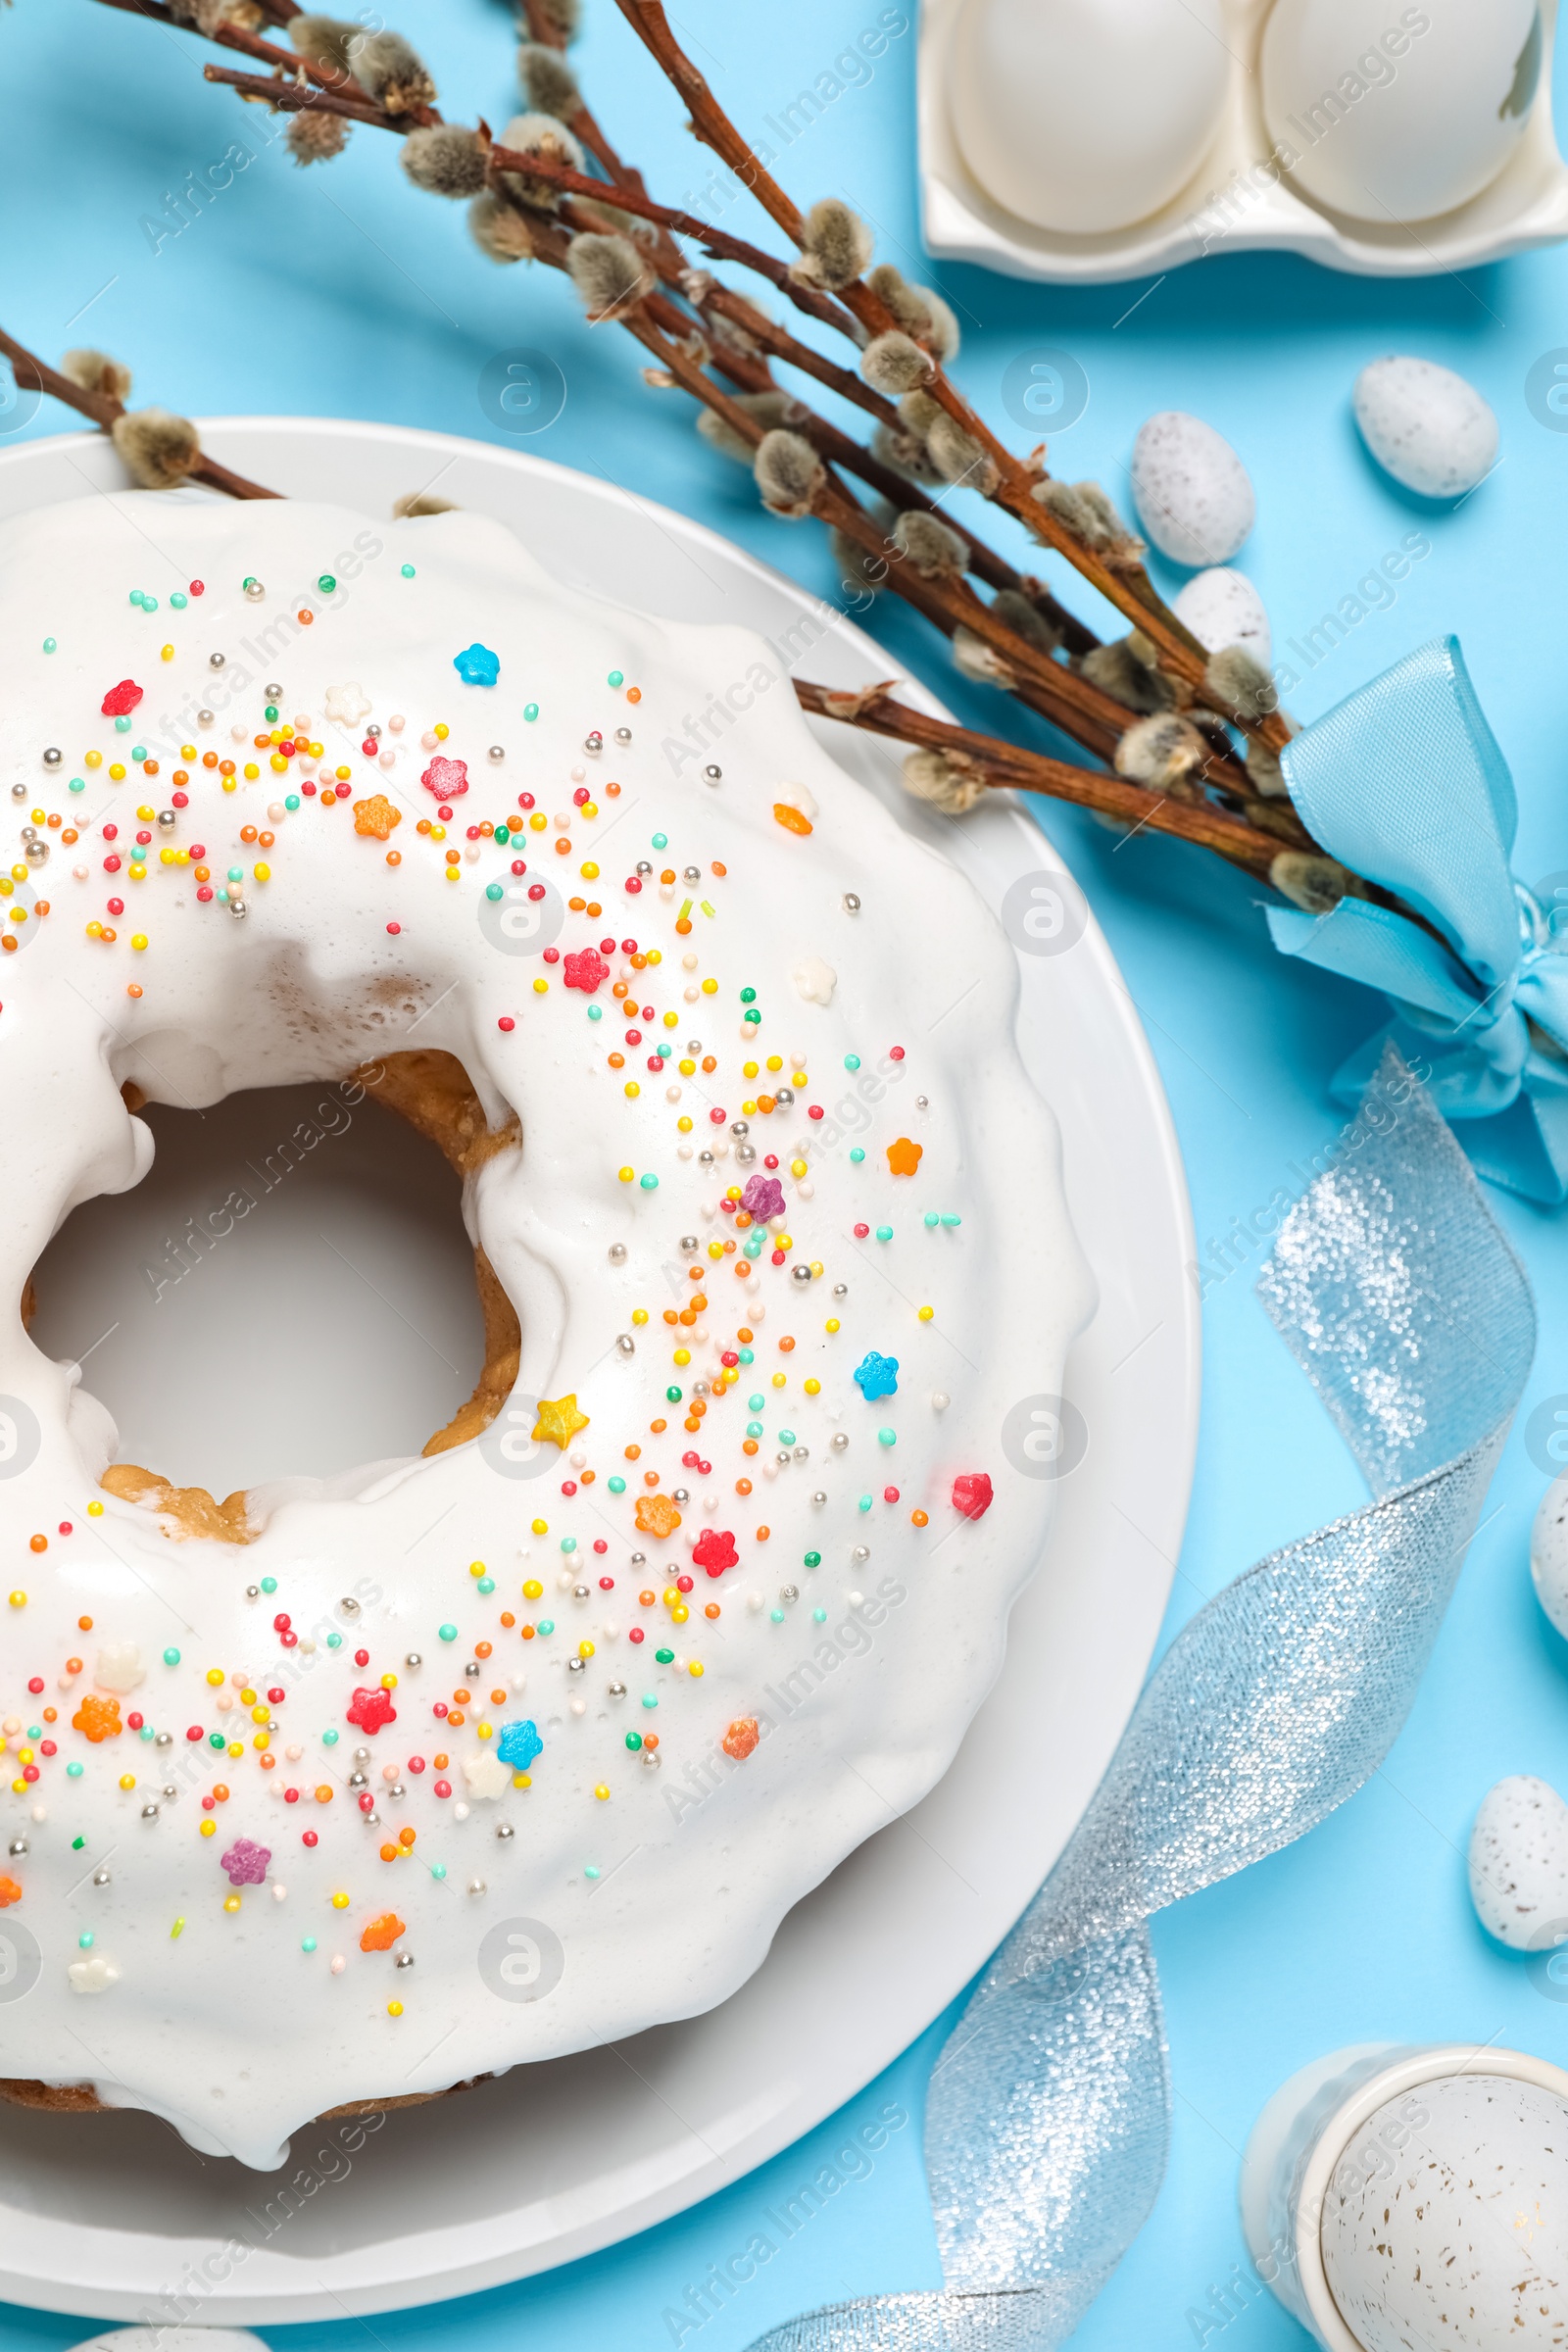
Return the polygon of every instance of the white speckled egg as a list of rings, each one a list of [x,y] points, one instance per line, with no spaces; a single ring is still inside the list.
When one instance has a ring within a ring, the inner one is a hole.
[[[1128,227],[1168,204],[1194,175],[1218,131],[1231,63],[1219,0],[967,0],[956,30],[952,61],[952,117],[959,148],[973,177],[995,200],[1025,220],[1058,232],[1093,233]]]
[[[1478,1811],[1469,1845],[1469,1882],[1473,1902],[1484,1929],[1500,1941],[1518,1950],[1538,1948],[1544,1932],[1558,1928],[1568,1935],[1568,1807],[1553,1787],[1534,1776],[1518,1775],[1500,1780],[1487,1794]]]
[[[1534,1523],[1531,1544],[1531,1571],[1540,1603],[1557,1631],[1568,1638],[1568,1472],[1554,1481],[1544,1495]]]
[[[1261,95],[1268,130],[1294,182],[1305,195],[1341,214],[1384,225],[1432,219],[1467,202],[1497,176],[1518,147],[1539,80],[1543,35],[1536,0],[1432,0],[1401,9],[1379,0],[1277,0],[1266,24],[1261,52]]]
[[[1338,2162],[1324,2203],[1320,2239],[1329,2286],[1348,2331],[1370,2352],[1544,2352],[1568,2341],[1568,2103],[1540,2085],[1479,2073],[1447,2076],[1391,2101],[1363,2126]]]
[[[1371,363],[1357,377],[1353,397],[1355,418],[1372,457],[1395,478],[1417,493],[1434,498],[1457,497],[1475,487],[1494,465],[1500,436],[1496,416],[1482,395],[1464,377],[1435,363],[1411,356],[1391,356]]]
[[[1152,416],[1137,436],[1131,467],[1133,499],[1147,537],[1175,563],[1193,566],[1223,565],[1242,548],[1256,515],[1252,484],[1237,453],[1217,431],[1194,415],[1171,411]]]
[[[1239,571],[1217,566],[1200,572],[1186,582],[1172,603],[1176,615],[1211,654],[1232,646],[1241,646],[1266,667],[1272,666],[1271,627],[1261,599],[1253,583]]]

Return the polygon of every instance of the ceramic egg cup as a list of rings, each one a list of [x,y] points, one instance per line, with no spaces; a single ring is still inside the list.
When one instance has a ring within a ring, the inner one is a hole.
[[[1441,2079],[1468,2073],[1524,2082],[1568,2099],[1568,2073],[1533,2055],[1487,2046],[1373,2043],[1348,2047],[1314,2062],[1284,2083],[1260,2113],[1243,2155],[1239,2195],[1244,2235],[1253,2265],[1281,2302],[1328,2352],[1366,2352],[1340,2313],[1327,2277],[1321,2239],[1322,2216],[1336,2169],[1364,2126],[1387,2104]]]
[[[1568,170],[1557,147],[1551,117],[1551,58],[1558,0],[1542,0],[1544,50],[1540,84],[1519,145],[1498,177],[1468,202],[1432,220],[1382,225],[1334,214],[1298,194],[1289,179],[1250,174],[1273,151],[1259,102],[1259,50],[1272,0],[1221,0],[1228,45],[1235,59],[1216,136],[1187,186],[1160,211],[1125,229],[1080,235],[1052,231],[1015,218],[979,187],[962,159],[950,118],[951,49],[964,0],[923,0],[918,50],[918,128],[924,242],[932,254],[970,261],[1009,275],[1057,282],[1110,282],[1158,273],[1204,256],[1261,249],[1292,250],[1331,268],[1367,275],[1418,275],[1471,267],[1568,237]],[[1224,212],[1210,201],[1230,187],[1236,192]]]

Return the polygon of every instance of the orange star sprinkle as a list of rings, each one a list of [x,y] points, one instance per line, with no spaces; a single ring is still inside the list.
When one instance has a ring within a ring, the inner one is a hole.
[[[887,1147],[887,1157],[890,1170],[893,1174],[910,1176],[916,1173],[923,1154],[923,1147],[906,1137],[902,1137]]]
[[[22,1899],[23,1888],[8,1875],[0,1876],[0,1909],[8,1908]]]
[[[394,827],[402,821],[402,812],[388,801],[384,795],[379,793],[353,805],[356,835],[386,841]]]
[[[360,1938],[360,1948],[365,1952],[386,1950],[406,1932],[405,1923],[392,1911],[378,1917],[366,1927]]]
[[[636,1499],[635,1524],[639,1532],[654,1535],[662,1539],[670,1535],[681,1525],[681,1514],[668,1496],[657,1494],[645,1494]]]
[[[73,1728],[81,1732],[89,1741],[95,1744],[121,1734],[122,1728],[118,1699],[104,1699],[95,1694],[85,1694],[73,1720]]]
[[[721,1743],[724,1752],[737,1760],[748,1758],[759,1744],[760,1733],[756,1719],[744,1718],[732,1721],[723,1737]]]

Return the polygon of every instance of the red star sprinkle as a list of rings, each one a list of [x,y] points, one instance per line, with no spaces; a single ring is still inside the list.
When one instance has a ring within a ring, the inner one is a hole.
[[[566,954],[564,963],[564,985],[593,995],[608,976],[611,968],[592,948]]]
[[[695,1545],[692,1554],[694,1564],[706,1569],[710,1578],[715,1578],[738,1564],[738,1555],[733,1535],[729,1531],[704,1530]]]
[[[389,1690],[379,1688],[356,1688],[352,1703],[347,1710],[347,1721],[372,1734],[397,1717]]]
[[[112,716],[128,715],[144,700],[144,690],[127,678],[111,688],[104,696],[101,708],[103,713]]]
[[[437,756],[422,773],[420,781],[439,800],[449,800],[466,793],[468,789],[466,760]]]
[[[988,1510],[994,1498],[992,1483],[988,1473],[967,1473],[955,1477],[951,1500],[955,1508],[967,1518],[977,1520]]]

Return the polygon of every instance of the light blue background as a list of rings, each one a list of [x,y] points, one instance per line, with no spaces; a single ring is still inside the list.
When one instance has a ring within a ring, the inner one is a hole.
[[[586,326],[559,277],[487,264],[468,243],[461,213],[409,188],[389,141],[362,128],[338,164],[300,172],[275,144],[197,220],[154,253],[141,217],[264,118],[201,80],[205,45],[76,0],[21,0],[0,25],[8,111],[0,167],[5,324],[47,357],[91,338],[136,366],[139,397],[196,413],[280,411],[382,418],[499,440],[474,392],[485,360],[518,343],[554,352],[570,386],[564,414],[532,448],[692,513],[822,592],[833,580],[821,535],[763,517],[745,475],[699,445],[682,396],[644,392],[630,339]],[[1430,633],[1455,627],[1520,785],[1522,876],[1568,868],[1568,667],[1563,661],[1562,534],[1568,439],[1541,427],[1523,400],[1530,363],[1568,338],[1568,256],[1547,252],[1478,271],[1391,284],[1330,274],[1285,255],[1220,257],[1149,285],[1059,292],[946,266],[932,271],[965,323],[960,382],[1004,433],[1000,382],[1009,359],[1042,344],[1075,353],[1093,386],[1088,414],[1054,450],[1053,470],[1095,475],[1120,497],[1135,430],[1157,408],[1194,409],[1233,440],[1256,481],[1260,519],[1241,562],[1261,587],[1280,643],[1312,624],[1412,528],[1434,543],[1389,611],[1370,613],[1291,698],[1311,718]],[[1290,1851],[1157,1921],[1175,2090],[1173,2161],[1156,2214],[1076,2340],[1085,2352],[1177,2352],[1203,2333],[1193,2318],[1244,2258],[1234,2207],[1238,2152],[1263,2100],[1294,2068],[1340,2043],[1373,2037],[1496,2039],[1565,2062],[1568,2012],[1532,1992],[1518,1964],[1486,1944],[1467,1904],[1463,1850],[1478,1798],[1500,1774],[1531,1770],[1568,1787],[1568,1654],[1535,1607],[1525,1562],[1541,1479],[1516,1433],[1412,1718],[1381,1775],[1333,1820]],[[1182,1139],[1200,1244],[1264,1202],[1338,1131],[1325,1078],[1377,1013],[1357,990],[1272,956],[1250,886],[1199,854],[1145,836],[1127,847],[1066,813],[1053,815],[1147,1018]],[[673,2340],[661,2314],[878,2104],[902,2099],[916,2123],[940,2027],[830,2125],[720,2197],[641,2239],[519,2287],[370,2323],[266,2330],[278,2346],[435,2346],[461,2338],[477,2352],[653,2352]],[[1362,1498],[1340,1446],[1239,1273],[1206,1296],[1202,1449],[1168,1631],[1259,1553]],[[940,2282],[913,2126],[687,2344],[731,2352],[794,2311],[841,2295]],[[1355,370],[1388,349],[1422,353],[1466,372],[1499,414],[1504,463],[1456,514],[1408,497],[1370,466],[1348,416]],[[876,223],[882,253],[918,273],[912,28],[783,156],[779,175],[801,203],[842,191]],[[677,28],[744,128],[754,134],[876,16],[884,0],[793,0],[789,8],[686,0]],[[579,61],[601,121],[668,199],[697,192],[710,168],[610,0],[594,0]],[[514,109],[508,10],[481,0],[405,0],[394,18],[430,59],[450,117],[502,123]],[[1568,1223],[1490,1196],[1537,1281],[1544,1334],[1526,1409],[1568,1386],[1568,1338],[1558,1325]],[[954,677],[941,643],[900,610],[876,619],[890,650],[984,725],[997,706]],[[1269,2297],[1258,2295],[1206,2340],[1259,2352],[1303,2341]],[[87,2330],[67,2320],[0,2309],[2,2352],[67,2344]]]

